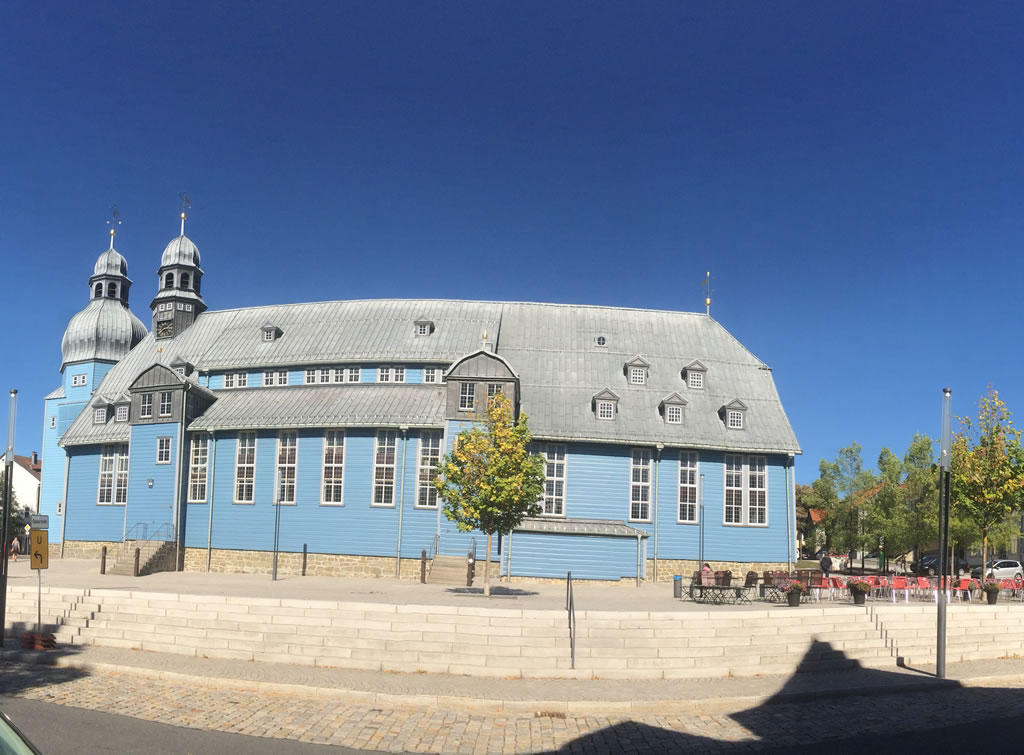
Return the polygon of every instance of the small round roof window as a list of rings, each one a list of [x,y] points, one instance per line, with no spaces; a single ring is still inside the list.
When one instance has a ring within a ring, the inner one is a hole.
[[[606,346],[606,338],[603,336],[598,336],[596,339],[596,345],[600,347],[602,347]]]

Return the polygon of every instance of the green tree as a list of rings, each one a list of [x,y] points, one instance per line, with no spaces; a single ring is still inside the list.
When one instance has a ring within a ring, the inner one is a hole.
[[[515,420],[511,401],[501,393],[489,400],[484,427],[474,427],[460,433],[451,452],[440,461],[435,487],[445,503],[444,512],[448,519],[455,522],[460,531],[480,530],[488,535],[484,571],[484,594],[490,596],[489,572],[492,534],[508,535],[525,517],[539,515],[541,508],[539,502],[545,483],[545,465],[542,456],[529,453],[528,446],[531,438],[525,413]]]
[[[882,449],[878,462],[880,487],[865,507],[866,529],[873,534],[883,538],[885,553],[901,555],[934,539],[935,527],[931,525],[930,512],[937,511],[937,479],[934,462],[934,443],[927,435],[916,434],[902,459],[886,448]]]
[[[861,446],[855,442],[840,450],[834,461],[821,460],[819,467],[819,478],[812,483],[812,491],[807,500],[809,507],[823,509],[825,513],[824,527],[827,549],[849,553],[871,545],[864,532],[862,508],[877,483],[875,475],[864,467],[861,457]]]
[[[1006,527],[1011,515],[1020,510],[1024,499],[1024,450],[1021,443],[1021,431],[1013,426],[1012,414],[990,385],[987,394],[979,398],[977,421],[964,417],[958,418],[961,427],[952,440],[951,503],[963,517],[973,523],[980,533],[982,546],[982,564],[987,564],[987,553],[990,536],[997,534],[1004,540],[1007,536]]]

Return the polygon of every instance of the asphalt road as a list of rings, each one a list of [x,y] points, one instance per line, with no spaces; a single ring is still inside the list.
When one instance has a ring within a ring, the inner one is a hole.
[[[344,755],[367,752],[348,748],[302,743],[294,741],[185,728],[116,715],[32,700],[0,696],[0,706],[44,755],[96,755],[110,753],[146,753],[150,755],[224,755],[242,753],[249,755]]]

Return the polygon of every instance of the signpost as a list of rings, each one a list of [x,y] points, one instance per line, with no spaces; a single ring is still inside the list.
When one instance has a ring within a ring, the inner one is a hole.
[[[939,503],[938,519],[939,533],[939,588],[937,594],[937,617],[936,676],[941,679],[945,679],[946,621],[946,604],[944,593],[949,589],[950,567],[948,551],[949,541],[950,488],[952,440],[951,423],[951,389],[943,388],[939,461],[940,467]]]

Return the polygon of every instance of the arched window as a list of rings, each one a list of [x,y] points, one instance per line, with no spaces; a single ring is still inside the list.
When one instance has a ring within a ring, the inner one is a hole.
[[[190,286],[190,277],[188,273],[182,273],[180,280],[180,287],[187,290]]]
[[[94,298],[102,298],[103,294],[103,283],[96,283],[94,291]]]
[[[167,273],[165,277],[164,288],[170,289],[174,287],[174,277],[173,273]]]
[[[107,298],[116,298],[117,294],[117,285],[113,282],[109,282],[107,286]]]

